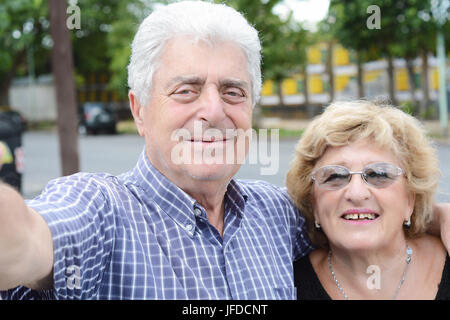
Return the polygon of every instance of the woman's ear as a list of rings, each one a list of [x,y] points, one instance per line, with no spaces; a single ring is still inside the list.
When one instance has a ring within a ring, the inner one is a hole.
[[[320,225],[320,219],[319,219],[316,207],[316,203],[313,191],[312,189],[311,192],[309,196],[309,204],[310,202],[311,211],[313,214],[314,220],[316,225],[317,224]],[[317,229],[317,225],[316,226]]]
[[[414,210],[416,195],[414,192],[410,191],[408,194],[407,199],[408,204],[407,209],[405,213],[404,221],[410,221],[410,219],[414,211]]]

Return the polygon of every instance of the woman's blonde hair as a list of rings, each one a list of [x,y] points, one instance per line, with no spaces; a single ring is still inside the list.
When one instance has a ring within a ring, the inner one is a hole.
[[[336,102],[327,107],[324,113],[312,121],[297,144],[295,157],[287,174],[287,188],[290,196],[295,204],[306,218],[308,231],[313,245],[320,247],[327,247],[328,241],[324,233],[314,228],[314,218],[311,203],[313,186],[310,175],[315,165],[328,147],[334,147],[343,146],[360,140],[369,139],[382,149],[391,151],[398,160],[401,167],[406,171],[407,189],[416,195],[410,228],[405,228],[405,236],[410,238],[424,233],[432,219],[432,208],[434,201],[434,196],[440,176],[439,163],[435,150],[430,143],[420,122],[416,119],[393,106],[367,101],[352,101],[350,102]]]

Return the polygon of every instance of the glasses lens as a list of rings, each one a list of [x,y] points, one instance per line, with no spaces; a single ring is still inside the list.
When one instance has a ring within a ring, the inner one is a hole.
[[[346,185],[350,179],[350,174],[347,168],[340,166],[324,166],[316,171],[314,175],[314,179],[316,180],[320,187],[325,188],[331,190],[339,189]]]
[[[388,186],[394,182],[401,173],[401,169],[400,169],[392,164],[386,163],[375,163],[367,166],[363,171],[363,176],[367,183],[375,187],[379,188],[383,188]]]

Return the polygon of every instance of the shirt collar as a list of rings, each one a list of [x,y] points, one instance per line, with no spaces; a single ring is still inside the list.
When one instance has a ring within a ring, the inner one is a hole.
[[[193,237],[196,225],[195,216],[195,208],[201,208],[200,204],[193,198],[181,189],[156,169],[148,159],[144,148],[133,171],[132,169],[133,182],[146,192],[146,199],[152,200],[177,223]],[[248,196],[236,180],[232,179],[229,184],[225,196],[225,201],[233,203],[237,206],[236,215],[241,216],[245,206]]]

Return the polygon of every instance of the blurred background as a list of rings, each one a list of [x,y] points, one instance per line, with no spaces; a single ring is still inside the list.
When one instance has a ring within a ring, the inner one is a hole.
[[[27,198],[36,196],[50,179],[80,171],[122,173],[134,165],[143,147],[143,141],[136,133],[127,98],[127,65],[129,61],[131,42],[140,22],[157,7],[173,1],[127,0],[1,0],[0,5],[0,178],[16,186]],[[450,146],[448,134],[448,100],[450,96],[450,66],[448,61],[450,44],[449,0],[228,0],[223,2],[240,10],[259,32],[263,47],[263,85],[261,99],[255,109],[254,128],[280,129],[279,164],[278,175],[261,177],[257,165],[245,164],[239,173],[240,178],[265,179],[282,186],[298,138],[311,119],[322,112],[324,106],[335,100],[362,98],[390,100],[394,104],[422,121],[436,145],[441,162],[442,180],[438,196],[439,201],[450,201]]]

